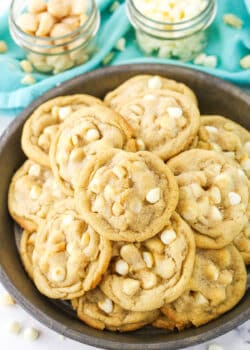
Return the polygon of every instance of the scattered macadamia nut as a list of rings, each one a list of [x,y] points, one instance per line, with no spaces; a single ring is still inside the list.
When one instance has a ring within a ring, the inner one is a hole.
[[[37,329],[30,327],[28,327],[24,330],[23,335],[24,339],[30,341],[34,341],[38,339],[39,335],[39,331]]]
[[[30,74],[26,74],[21,81],[22,84],[25,85],[31,85],[35,83],[36,81],[34,77]]]
[[[16,304],[15,300],[13,298],[10,294],[6,293],[2,295],[0,301],[1,305],[6,306],[11,306]]]
[[[31,73],[33,70],[32,64],[27,60],[22,60],[20,63],[20,65],[23,71],[27,73]]]
[[[13,334],[18,335],[21,331],[21,325],[20,323],[16,321],[11,321],[13,322],[9,323],[8,328],[9,332]]]
[[[7,43],[6,45],[5,41],[0,41],[0,53],[5,53],[6,52],[8,48],[7,47]]]

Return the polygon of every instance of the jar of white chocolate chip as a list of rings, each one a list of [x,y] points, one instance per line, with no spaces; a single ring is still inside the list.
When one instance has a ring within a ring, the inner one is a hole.
[[[212,22],[215,16],[217,8],[216,4],[216,0],[154,0],[150,1],[144,0],[126,0],[128,18],[135,29],[137,41],[140,47],[145,54],[152,55],[162,58],[175,58],[183,61],[187,61],[192,59],[202,52],[206,46],[207,42],[207,35],[206,30]]]
[[[92,56],[96,49],[95,39],[100,23],[100,14],[95,2],[95,0],[13,0],[10,8],[9,23],[11,34],[16,43],[25,50],[28,59],[38,71],[45,73],[51,73],[56,74],[86,62]]]

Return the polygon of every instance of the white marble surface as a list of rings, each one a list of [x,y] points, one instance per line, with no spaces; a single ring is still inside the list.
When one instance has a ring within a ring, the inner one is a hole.
[[[0,349],[19,350],[42,350],[46,349],[69,350],[90,350],[95,348],[80,344],[67,338],[62,339],[62,337],[47,328],[35,320],[17,305],[9,307],[4,307],[0,305]],[[203,350],[208,349],[208,344],[219,344],[226,350],[250,350],[250,320],[243,325],[230,332],[225,335],[206,343],[187,349],[192,350]],[[22,332],[19,336],[11,335],[8,329],[8,324],[13,321],[18,321],[22,324],[23,328],[28,327],[36,327],[40,332],[40,337],[35,343],[29,342],[23,338]],[[12,119],[0,115],[0,134],[2,133]],[[4,291],[4,290],[0,283],[0,298]]]

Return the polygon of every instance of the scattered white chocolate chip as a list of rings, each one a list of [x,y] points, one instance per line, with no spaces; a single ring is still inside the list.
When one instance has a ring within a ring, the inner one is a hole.
[[[141,149],[141,151],[145,150],[146,146],[145,148],[145,144],[143,140],[141,139],[137,139],[136,143],[137,141],[137,145],[140,151]]]
[[[126,276],[129,271],[129,266],[127,262],[121,259],[117,261],[115,265],[115,269],[117,273],[124,276],[125,274]]]
[[[124,38],[120,38],[117,42],[115,46],[115,48],[119,51],[124,51],[126,46],[126,39]]]
[[[176,239],[176,232],[172,229],[167,229],[169,230],[165,230],[161,233],[160,238],[162,242],[166,245],[170,244],[172,242]]]
[[[178,119],[179,118],[183,115],[183,112],[181,108],[179,107],[168,107],[167,110],[169,117],[172,118]]]
[[[110,314],[113,310],[113,303],[110,299],[106,298],[105,300],[101,301],[98,302],[98,305],[101,310],[108,314]]]
[[[205,126],[205,129],[210,133],[218,133],[218,128],[217,128],[213,126]]]
[[[139,290],[140,286],[140,282],[138,280],[130,279],[128,278],[123,281],[123,292],[127,295],[131,296],[133,295]]]
[[[148,80],[148,88],[151,89],[161,89],[162,87],[162,82],[160,77],[156,76],[153,77]]]
[[[23,335],[24,339],[30,341],[35,341],[39,336],[39,331],[37,329],[30,327],[28,327],[24,330]]]
[[[112,207],[112,211],[113,215],[118,217],[119,216],[123,214],[124,213],[124,209],[122,205],[120,203],[116,202],[115,202]]]
[[[241,203],[241,197],[238,193],[234,192],[230,192],[228,193],[229,203],[232,205],[237,205]]]
[[[242,58],[240,61],[240,66],[244,69],[250,69],[250,55],[247,55],[243,57]]]
[[[223,19],[224,23],[234,28],[241,29],[243,25],[243,21],[237,16],[233,14],[229,13],[223,16]]]
[[[144,262],[145,260],[146,265],[148,268],[152,268],[153,264],[154,264],[153,255],[149,252],[143,252],[142,254]]]
[[[29,0],[28,3],[28,11],[32,13],[39,13],[45,11],[46,11],[47,7],[47,4],[45,0]]]
[[[219,271],[217,267],[212,263],[208,265],[207,264],[206,273],[208,279],[213,281],[217,281],[217,280],[219,276]]]
[[[94,129],[89,129],[86,134],[85,137],[85,138],[88,142],[92,142],[97,140],[100,139],[100,134],[98,130],[93,128]]]
[[[15,300],[13,298],[10,294],[6,293],[4,293],[1,297],[0,302],[2,306],[11,306],[16,304]]]
[[[57,282],[62,282],[65,278],[66,274],[65,270],[62,266],[58,266],[51,269],[51,277],[52,281]]]
[[[9,323],[8,328],[9,332],[16,335],[20,333],[21,331],[21,325],[20,323],[16,321],[11,321],[13,322]]]
[[[226,270],[225,270],[221,272],[219,276],[218,281],[222,284],[227,286],[227,285],[231,284],[233,280],[233,276],[231,272]]]
[[[5,41],[0,41],[0,53],[5,53],[6,52],[8,48],[7,49],[7,45]]]
[[[147,192],[146,199],[149,203],[154,204],[158,202],[160,200],[161,192],[160,188],[153,188],[155,189],[151,189],[148,193]]]
[[[69,117],[72,112],[72,108],[69,106],[65,106],[67,107],[63,107],[59,108],[58,113],[60,119],[63,120],[68,117]]]
[[[34,77],[30,74],[27,74],[22,78],[21,83],[24,85],[31,85],[35,83],[36,81]]]
[[[38,199],[41,194],[42,190],[40,186],[34,185],[33,185],[30,191],[30,195],[31,199],[35,200]]]
[[[208,350],[223,350],[223,347],[217,344],[211,344],[208,346]]]
[[[41,168],[39,164],[32,164],[30,168],[29,167],[29,171],[28,173],[30,176],[39,177],[41,173]]]

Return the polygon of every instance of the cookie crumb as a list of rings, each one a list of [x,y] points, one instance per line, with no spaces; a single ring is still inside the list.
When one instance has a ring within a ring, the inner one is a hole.
[[[30,327],[29,327],[24,330],[23,335],[24,339],[30,341],[34,341],[38,339],[39,335],[39,331],[37,329]]]
[[[223,19],[224,23],[232,27],[237,29],[241,29],[243,26],[243,22],[240,18],[233,14],[228,13],[230,14],[225,14],[223,17]]]
[[[16,321],[12,321],[8,326],[8,329],[10,333],[17,335],[21,332],[21,325],[20,323]]]
[[[247,55],[243,57],[240,61],[240,66],[244,69],[249,69],[250,67],[250,55]]]
[[[1,305],[6,306],[11,306],[16,304],[15,300],[13,298],[10,294],[6,293],[5,294],[1,296],[1,302],[0,300]]]
[[[8,49],[7,45],[5,41],[0,41],[0,53],[5,53]]]

